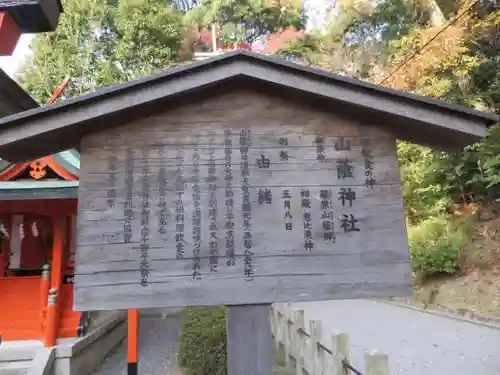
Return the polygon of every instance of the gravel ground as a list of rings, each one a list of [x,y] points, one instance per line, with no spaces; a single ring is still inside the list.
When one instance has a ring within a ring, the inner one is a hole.
[[[162,311],[157,310],[153,311],[141,312],[139,326],[139,358],[138,373],[141,375],[179,375],[177,357],[179,332],[182,324],[180,312]],[[127,355],[126,355],[127,343],[126,338],[108,357],[99,370],[92,375],[127,375]]]
[[[363,355],[365,350],[377,349],[387,354],[389,358],[391,375],[445,375],[500,374],[500,357],[497,352],[500,345],[500,330],[436,315],[421,312],[381,302],[366,300],[344,300],[292,304],[295,308],[303,308],[307,326],[310,319],[322,320],[324,343],[329,344],[329,334],[335,331],[345,332],[349,335],[350,359],[354,366],[364,372]]]

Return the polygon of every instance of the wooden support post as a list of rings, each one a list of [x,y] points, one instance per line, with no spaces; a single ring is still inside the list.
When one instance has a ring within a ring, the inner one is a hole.
[[[0,243],[2,247],[0,253],[0,279],[4,277],[6,273],[7,267],[6,268],[7,259],[6,257],[9,252],[10,254],[10,248],[9,241],[6,234],[4,233],[0,233]],[[6,228],[8,227],[7,225],[5,216],[0,217],[0,225],[3,225],[5,229]]]
[[[47,263],[43,267],[41,278],[40,291],[40,330],[42,334],[45,332],[46,328],[47,310],[48,298],[50,286],[50,267]]]
[[[127,375],[138,375],[139,346],[139,310],[128,310],[128,330],[127,353]]]
[[[284,348],[285,364],[286,368],[291,368],[291,363],[290,359],[293,354],[293,341],[292,326],[289,324],[291,311],[292,311],[290,306],[287,302],[287,304],[283,304],[283,308],[284,328],[285,329],[284,336]]]
[[[49,294],[49,300],[47,310],[47,321],[46,319],[47,329],[45,335],[45,345],[48,347],[55,345],[59,330],[59,320],[60,312],[59,303],[60,298],[55,297],[60,290],[63,278],[62,274],[63,268],[64,244],[65,222],[65,216],[53,217],[53,240],[52,259],[50,283],[51,287]],[[54,294],[51,300],[51,292]]]
[[[65,217],[53,217],[53,244],[52,255],[51,278],[51,287],[59,290],[62,283],[63,277],[62,273],[63,271],[64,247],[65,221]]]
[[[295,336],[294,340],[295,344],[296,362],[295,375],[303,375],[303,368],[305,365],[305,348],[306,338],[304,333],[305,325],[305,318],[303,309],[297,309],[292,312],[292,319],[294,323],[295,327]]]
[[[322,325],[320,320],[310,320],[309,325],[311,345],[311,375],[321,375],[325,365],[324,356],[324,350],[320,349],[318,344],[321,342],[322,336]]]
[[[340,333],[338,332],[331,335],[331,346],[333,357],[334,374],[344,375],[348,375],[347,371],[344,367],[342,363],[343,359],[348,359],[349,355],[348,342],[348,336],[344,333]]]
[[[40,289],[41,307],[42,309],[46,308],[47,304],[48,293],[50,288],[50,266],[49,264],[45,264],[42,269],[41,280]]]
[[[376,351],[373,351],[365,353],[365,371],[366,375],[389,375],[389,363],[387,354],[380,353]]]
[[[57,289],[51,288],[49,292],[48,298],[47,313],[47,328],[45,332],[44,343],[46,347],[52,347],[56,345],[57,335],[57,316],[58,312],[57,305]]]
[[[228,307],[227,322],[227,337],[228,357],[227,361],[228,371],[228,375],[273,375],[273,347],[269,313],[269,305],[265,304],[259,304],[257,305],[238,305]]]

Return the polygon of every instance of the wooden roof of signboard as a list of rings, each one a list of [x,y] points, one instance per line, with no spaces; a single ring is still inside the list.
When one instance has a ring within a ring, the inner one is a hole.
[[[34,99],[29,95],[14,81],[2,70],[0,68],[0,117],[6,116],[38,107],[38,105]]]
[[[13,164],[0,158],[0,201],[15,200],[38,199],[71,198],[77,198],[79,181],[77,180],[80,168],[80,155],[78,151],[71,148],[43,158],[49,168],[59,175],[60,179],[34,178],[28,179],[20,177],[26,171],[30,169],[32,162]],[[5,116],[39,107],[36,101],[5,73],[0,68],[0,118]]]
[[[13,162],[30,160],[79,146],[80,139],[88,134],[121,124],[133,118],[144,116],[177,105],[181,102],[193,102],[202,95],[212,95],[239,87],[263,89],[276,95],[291,95],[294,99],[311,102],[322,110],[342,112],[359,119],[389,127],[397,138],[446,150],[457,150],[485,136],[487,127],[499,121],[498,116],[420,96],[398,91],[289,62],[276,58],[241,50],[226,53],[206,60],[190,63],[156,75],[105,88],[83,96],[19,113],[0,119],[0,157]]]

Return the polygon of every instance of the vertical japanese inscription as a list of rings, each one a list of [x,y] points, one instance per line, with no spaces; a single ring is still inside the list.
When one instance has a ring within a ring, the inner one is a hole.
[[[314,143],[316,144],[316,150],[317,158],[316,156],[317,161],[322,162],[326,161],[325,150],[324,144],[325,144],[324,136],[320,135],[316,135]]]
[[[161,165],[158,174],[157,178],[158,200],[158,230],[159,234],[164,235],[166,234],[167,220],[166,222],[167,210],[166,196],[167,192],[167,185],[168,183],[164,156],[165,152],[165,148],[162,144],[159,149],[159,157]]]
[[[346,140],[345,137],[341,136],[335,141],[334,146],[335,150],[338,151],[350,151],[351,149],[351,142],[350,140]]]
[[[310,193],[309,189],[301,189],[301,203],[303,210],[303,217],[304,239],[304,249],[307,251],[312,251],[314,247],[314,243],[312,237],[312,228],[311,211],[310,213],[311,205],[311,200]]]
[[[350,214],[343,214],[341,218],[340,217],[341,224],[342,230],[343,228],[344,233],[353,232],[359,232],[360,228],[356,226],[358,221],[358,219],[356,219],[352,213],[348,213]]]
[[[350,188],[340,188],[338,195],[339,196],[338,200],[342,203],[342,207],[346,207],[347,204],[350,208],[351,208],[353,204],[353,201],[357,200],[356,199],[356,195],[355,191]]]
[[[280,161],[285,162],[289,160],[288,150],[281,149],[279,155]],[[279,142],[279,144],[283,147],[289,146],[288,145],[288,139],[285,135],[284,137],[280,137]]]
[[[366,137],[361,139],[362,155],[364,160],[365,176],[364,186],[373,189],[376,182],[373,176],[373,164],[374,164],[372,152],[371,143],[369,138]]]
[[[201,232],[201,216],[200,193],[200,168],[199,161],[200,159],[198,147],[194,151],[192,160],[193,164],[193,175],[194,181],[192,187],[193,210],[192,215],[192,229],[193,251],[193,270],[192,279],[201,280],[200,265]]]
[[[176,157],[178,165],[175,174],[176,181],[175,182],[176,197],[175,204],[175,209],[176,231],[175,235],[176,249],[176,259],[184,259],[184,254],[185,246],[186,242],[184,238],[184,221],[185,219],[183,198],[185,186],[183,174],[183,167],[184,153],[181,145],[178,150]]]
[[[117,159],[116,155],[112,154],[114,155],[109,155],[108,160],[108,167],[109,175],[108,173],[109,183],[109,189],[107,192],[107,202],[108,208],[113,208],[115,207],[116,195],[116,169]]]
[[[291,232],[293,228],[292,225],[292,221],[293,219],[291,211],[291,202],[292,198],[290,190],[286,189],[282,191],[282,198],[283,198],[285,214],[284,215],[284,220],[285,230]]]
[[[226,231],[225,242],[226,254],[228,258],[227,263],[228,266],[234,266],[236,261],[235,254],[234,227],[235,227],[234,220],[234,193],[232,187],[233,178],[232,169],[232,145],[231,130],[227,129],[224,131],[225,145],[225,162],[224,166],[225,182],[225,194],[226,220],[225,227]]]
[[[133,203],[132,199],[134,182],[134,157],[133,150],[127,146],[126,150],[125,165],[125,178],[124,185],[125,189],[124,210],[124,226],[123,230],[125,243],[130,243],[132,239],[132,227],[131,223],[133,219],[133,209],[132,207]]]
[[[332,192],[331,189],[320,189],[320,202],[322,213],[321,220],[322,218],[322,225],[323,231],[324,241],[328,243],[335,243],[336,238],[335,235],[335,229],[333,217],[334,217],[333,212]]]
[[[353,178],[354,165],[353,167],[352,162],[349,158],[345,157],[338,160],[337,161],[337,178],[343,180],[347,179],[348,178]]]
[[[259,188],[258,191],[258,193],[257,200],[259,204],[271,204],[272,202],[272,194],[271,190],[267,188],[263,189]]]
[[[218,255],[217,218],[217,190],[216,177],[215,156],[213,148],[211,144],[209,150],[210,156],[208,170],[209,194],[209,242],[210,254],[209,258],[210,266],[210,272],[218,272]]]
[[[150,209],[149,204],[150,194],[149,171],[149,161],[150,147],[144,147],[142,151],[142,157],[144,165],[142,169],[141,198],[140,211],[141,223],[140,246],[141,259],[140,266],[140,280],[141,286],[148,286],[148,278],[150,271],[148,258],[149,254],[149,219]]]
[[[250,131],[247,129],[242,129],[240,135],[240,150],[241,164],[242,188],[243,200],[242,204],[243,218],[243,231],[244,253],[244,272],[245,280],[250,281],[254,278],[252,245],[251,216],[251,205],[249,187],[250,187],[249,178],[249,170],[248,155],[249,147],[251,142],[250,137]],[[263,168],[268,168],[270,164],[266,164]],[[264,154],[260,160],[265,160]]]

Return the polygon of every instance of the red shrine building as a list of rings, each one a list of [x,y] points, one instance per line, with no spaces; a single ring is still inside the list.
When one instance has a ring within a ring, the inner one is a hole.
[[[0,158],[0,374],[24,374],[34,369],[36,373],[49,373],[53,375],[86,375],[92,373],[102,362],[106,356],[127,334],[126,313],[120,312],[100,313],[76,312],[72,310],[73,295],[74,255],[75,247],[78,180],[80,168],[80,156],[78,150],[70,149],[56,154],[16,164],[11,164]],[[13,0],[0,2],[0,56],[11,56],[22,33],[52,32],[56,27],[62,10],[61,0]],[[20,87],[0,69],[0,118],[6,116],[38,107],[37,103]]]
[[[0,256],[0,294],[2,301],[0,312],[0,331],[3,340],[43,339],[49,346],[58,337],[77,337],[81,313],[72,312],[72,292],[73,258],[75,246],[76,216],[79,163],[79,153],[75,150],[69,150],[58,154],[24,163],[11,165],[0,160],[0,208],[2,244]],[[54,315],[49,313],[49,294],[52,295],[50,308],[56,310]]]
[[[79,170],[79,153],[75,150],[69,150],[58,154],[18,164],[10,164],[0,159],[0,297],[3,305],[0,311],[0,334],[3,341],[36,339],[44,341],[47,346],[53,346],[58,337],[77,337],[82,313],[72,312],[72,292],[73,258],[75,243],[78,174]],[[0,3],[0,55],[11,56],[22,33],[35,33],[52,31],[56,28],[62,8],[61,0],[45,0],[41,1],[14,1]],[[37,107],[36,102],[1,71],[2,89],[0,111],[1,116]]]

